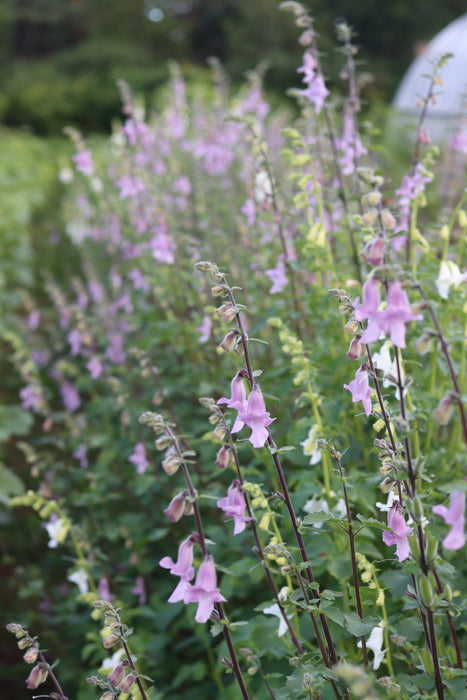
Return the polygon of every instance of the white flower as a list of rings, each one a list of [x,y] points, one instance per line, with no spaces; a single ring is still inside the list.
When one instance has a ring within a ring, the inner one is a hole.
[[[61,535],[63,528],[64,522],[61,518],[57,518],[45,524],[45,528],[49,536],[48,548],[56,548],[61,541]]]
[[[392,345],[391,341],[386,340],[381,347],[380,352],[373,353],[372,357],[375,367],[383,372],[383,387],[396,386],[395,396],[399,401],[399,393],[398,388],[394,381],[388,378],[390,375],[395,378],[397,377],[397,364],[395,360],[392,360],[390,350]],[[401,379],[404,380],[404,372],[401,364]]]
[[[437,279],[436,284],[440,297],[447,300],[450,289],[453,285],[456,289],[460,284],[466,280],[467,275],[461,273],[459,267],[454,262],[443,260],[440,265],[440,271]]]
[[[321,460],[322,452],[317,448],[316,441],[317,443],[318,433],[319,429],[317,424],[314,424],[310,429],[307,438],[299,444],[303,447],[303,454],[310,457],[310,464],[313,465],[317,463]]]
[[[269,615],[273,615],[278,617],[280,621],[279,623],[278,636],[281,637],[287,632],[288,628],[287,622],[284,618],[279,605],[276,603],[271,606],[267,608],[263,609],[263,613]],[[291,619],[291,615],[287,618]]]
[[[258,204],[263,204],[264,201],[272,197],[272,184],[269,175],[266,170],[262,170],[257,173],[255,180],[255,199]]]
[[[81,568],[68,575],[67,580],[77,585],[81,594],[87,593],[89,589],[88,582],[88,575],[84,569]]]
[[[330,511],[329,506],[327,502],[324,498],[318,498],[314,495],[311,499],[307,501],[303,508],[304,511],[309,514],[317,512],[322,512],[329,513]],[[323,522],[316,522],[313,526],[319,529],[323,526]]]
[[[110,657],[104,660],[100,669],[98,670],[104,675],[110,675],[115,669],[118,664],[119,664],[124,653],[124,649],[120,648]]]
[[[394,489],[391,489],[388,494],[387,504],[384,504],[380,502],[376,502],[376,505],[381,512],[389,512],[395,500],[399,502],[399,498]]]
[[[366,643],[367,648],[374,652],[373,670],[378,670],[381,663],[387,650],[382,650],[383,640],[383,628],[384,624],[382,621],[379,625],[373,628]],[[362,647],[362,643],[360,640],[357,645],[358,647]]]

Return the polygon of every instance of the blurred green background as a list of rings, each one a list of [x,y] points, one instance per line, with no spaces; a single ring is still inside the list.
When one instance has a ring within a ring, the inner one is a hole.
[[[64,125],[72,124],[87,132],[108,130],[111,119],[119,112],[119,97],[114,83],[119,77],[127,80],[135,91],[150,97],[167,78],[167,61],[172,58],[180,62],[186,75],[200,76],[210,56],[220,57],[232,81],[240,81],[245,72],[265,60],[270,68],[266,76],[266,89],[282,96],[287,87],[299,84],[296,69],[300,63],[301,49],[297,44],[297,31],[290,16],[279,10],[276,0],[118,0],[3,0],[0,4],[0,63],[0,123],[13,127],[26,125],[39,135],[56,135]],[[422,0],[382,2],[378,0],[316,0],[303,4],[309,7],[319,34],[325,69],[330,79],[343,63],[335,50],[334,21],[344,17],[354,29],[364,65],[361,69],[370,71],[375,79],[366,94],[368,99],[390,100],[399,81],[420,43],[430,39],[447,24],[465,11],[465,0]]]

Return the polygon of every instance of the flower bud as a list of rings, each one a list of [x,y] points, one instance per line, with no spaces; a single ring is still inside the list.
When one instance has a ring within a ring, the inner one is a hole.
[[[120,684],[120,691],[123,693],[128,693],[132,687],[137,678],[137,674],[133,671],[131,671]]]
[[[451,602],[452,600],[452,590],[449,584],[446,584],[444,588],[444,596],[447,602]]]
[[[222,468],[226,468],[229,464],[231,460],[231,451],[229,445],[223,445],[220,449],[217,456],[215,463],[218,467]]]
[[[365,261],[372,265],[376,266],[383,265],[385,253],[385,240],[382,235],[378,235],[370,240],[363,248],[360,255]]]
[[[441,399],[437,406],[433,412],[433,416],[439,425],[443,426],[447,425],[452,415],[454,409],[453,402],[453,398],[454,398],[452,394],[449,394],[442,399]]]
[[[377,209],[373,208],[365,212],[365,213],[362,217],[362,221],[364,225],[364,226],[369,227],[373,226],[378,217],[378,213]]]
[[[428,577],[423,574],[418,578],[418,592],[420,599],[422,603],[425,607],[429,608],[433,605],[434,599],[434,594],[433,589]]]
[[[29,689],[36,689],[39,685],[45,681],[48,675],[48,668],[41,664],[37,664],[32,670],[29,676],[26,681],[27,687]]]
[[[218,424],[215,428],[213,432],[213,436],[216,441],[222,441],[225,439],[226,433],[224,426],[222,424]]]
[[[347,322],[344,327],[344,329],[347,333],[354,334],[356,333],[359,327],[359,323],[358,322],[355,318],[350,318]]]
[[[31,642],[29,638],[21,638],[19,642],[18,643],[18,648],[21,649],[25,649],[30,646],[31,646]]]
[[[114,700],[115,695],[114,694],[112,691],[107,691],[98,699],[101,700]]]
[[[386,208],[381,211],[381,219],[385,230],[393,230],[396,224],[396,220],[393,214]]]
[[[438,550],[438,538],[432,536],[428,533],[427,540],[427,547],[426,551],[427,557],[427,561],[429,566],[433,566],[435,562]]]
[[[182,518],[185,513],[186,509],[186,497],[187,493],[184,489],[174,497],[167,508],[163,512],[166,516],[171,522],[176,522]]]
[[[37,660],[38,654],[39,652],[37,648],[33,646],[31,646],[26,652],[23,657],[23,658],[26,663],[33,663]]]
[[[362,196],[361,200],[363,205],[368,206],[375,207],[381,202],[382,198],[381,192],[377,190],[372,190]]]
[[[431,348],[433,339],[433,335],[430,331],[425,331],[414,343],[415,348],[418,353],[423,356],[429,352]]]
[[[227,322],[231,322],[235,317],[238,312],[238,308],[229,302],[226,302],[216,309],[216,313],[220,319],[225,320]]]
[[[236,330],[231,330],[224,338],[220,346],[224,351],[229,352],[235,349],[235,347],[238,341],[239,335]]]
[[[166,457],[162,462],[162,466],[165,472],[170,476],[176,473],[182,463],[182,459],[171,446],[166,453]]]
[[[155,442],[155,446],[157,450],[161,451],[165,449],[166,449],[172,445],[172,441],[170,437],[166,436],[162,436],[158,438],[157,438]]]
[[[222,296],[222,295],[226,294],[226,288],[222,285],[216,285],[211,288],[211,292],[214,297]]]
[[[107,680],[112,686],[117,687],[120,685],[125,675],[125,670],[126,664],[120,662],[115,668],[111,674],[107,678]]]
[[[10,632],[16,635],[17,638],[22,638],[20,637],[24,636],[24,631],[21,625],[17,623],[10,623],[6,625],[6,629]]]
[[[432,678],[434,677],[434,665],[432,657],[430,651],[425,647],[418,650],[423,666],[427,675]]]
[[[351,340],[349,348],[347,355],[351,360],[357,360],[361,356],[362,348],[360,341],[360,336],[358,335]]]
[[[120,635],[117,635],[112,633],[105,638],[103,640],[103,646],[107,649],[111,648],[113,646],[120,640]]]

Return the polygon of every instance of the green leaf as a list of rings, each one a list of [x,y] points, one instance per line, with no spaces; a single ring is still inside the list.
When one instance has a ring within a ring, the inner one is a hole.
[[[33,420],[32,415],[19,406],[8,406],[4,404],[0,404],[0,442],[5,442],[11,435],[24,435],[28,433],[31,427]]]
[[[357,637],[360,637],[370,633],[371,631],[380,621],[377,617],[367,618],[365,620],[361,620],[357,613],[352,612],[344,614],[344,626],[351,634]]]
[[[311,513],[304,517],[302,521],[303,524],[313,524],[322,522],[326,521],[335,520],[334,516],[330,513],[322,511],[318,511]]]
[[[0,462],[0,503],[7,505],[9,502],[11,497],[22,495],[25,491],[24,485],[21,479],[10,469]]]

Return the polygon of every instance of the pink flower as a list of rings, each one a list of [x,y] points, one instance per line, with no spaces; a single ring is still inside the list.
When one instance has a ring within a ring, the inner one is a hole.
[[[446,523],[452,526],[450,531],[443,541],[443,545],[446,549],[457,550],[463,548],[466,541],[465,528],[466,492],[456,491],[450,494],[450,502],[449,509],[445,506],[441,505],[437,505],[432,508],[433,513],[442,517]]]
[[[306,51],[303,58],[303,64],[296,71],[304,73],[303,82],[309,86],[305,90],[299,91],[314,105],[317,115],[321,110],[325,100],[329,94],[329,90],[325,87],[324,80],[321,74],[316,72],[316,60],[310,51]]]
[[[272,283],[272,286],[269,291],[270,294],[280,293],[288,283],[285,264],[283,256],[280,256],[277,263],[276,267],[266,270],[265,273],[269,278]]]
[[[37,664],[32,670],[29,676],[26,680],[27,688],[30,689],[35,689],[42,683],[46,680],[48,673],[48,669],[41,664]]]
[[[237,410],[238,414],[230,433],[235,433],[241,430],[244,426],[245,422],[240,414],[247,407],[246,392],[243,379],[243,376],[239,371],[234,377],[231,383],[231,399],[222,398],[217,401],[217,404],[226,404],[228,408],[232,408]]]
[[[252,431],[249,440],[255,448],[263,447],[269,435],[267,428],[275,419],[271,418],[269,412],[266,412],[264,399],[261,391],[258,385],[255,385],[250,393],[245,410],[239,411],[239,417]]]
[[[192,564],[193,560],[193,548],[195,541],[192,535],[182,542],[179,548],[177,562],[173,562],[171,558],[167,556],[160,560],[159,565],[170,570],[170,573],[180,577],[180,581],[168,599],[168,603],[175,603],[184,600],[191,587],[190,582],[194,576],[194,568]]]
[[[400,282],[396,280],[392,282],[389,288],[387,298],[387,307],[380,314],[380,326],[386,332],[390,333],[390,339],[394,345],[401,348],[405,348],[405,337],[406,331],[405,324],[410,321],[423,319],[422,315],[414,315],[410,307],[406,292],[402,288]]]
[[[212,325],[212,321],[209,315],[205,314],[202,321],[201,325],[196,328],[196,330],[200,335],[199,339],[199,343],[205,343],[209,340],[211,332]]]
[[[371,395],[371,389],[369,385],[368,375],[366,370],[363,365],[356,371],[355,379],[350,382],[351,383],[342,385],[352,393],[352,401],[354,402],[362,401],[366,416],[368,417],[371,411],[372,406],[370,397]]]
[[[73,450],[72,456],[80,462],[80,467],[83,469],[87,469],[89,465],[87,454],[87,446],[83,442],[74,452]]]
[[[195,584],[190,587],[185,595],[184,603],[198,603],[197,613],[194,619],[199,623],[205,623],[209,618],[214,608],[214,603],[219,602],[225,602],[226,600],[222,595],[216,585],[216,573],[213,559],[208,555],[199,568],[196,579]]]
[[[69,382],[65,381],[62,385],[60,389],[61,397],[66,410],[70,413],[72,413],[78,409],[81,405],[81,400],[78,392],[76,388]]]
[[[98,586],[98,593],[101,599],[105,601],[109,601],[113,600],[114,596],[110,592],[109,583],[106,577],[102,577],[99,581]]]
[[[86,367],[90,373],[92,379],[96,379],[102,374],[103,370],[103,366],[101,360],[97,356],[94,356],[86,363]]]
[[[234,535],[241,533],[245,529],[245,525],[250,519],[245,516],[246,502],[239,481],[235,480],[229,488],[227,497],[222,498],[217,501],[217,506],[229,517],[233,517],[234,521]]]
[[[377,279],[372,278],[364,284],[363,293],[364,302],[360,306],[358,297],[354,303],[355,317],[358,321],[369,320],[361,339],[362,344],[368,344],[378,339],[383,332],[389,333],[391,340],[395,346],[405,348],[406,323],[413,320],[420,320],[422,315],[414,315],[410,307],[407,295],[398,280],[393,281],[390,286],[387,297],[387,307],[380,312],[380,294]]]
[[[408,540],[408,536],[412,534],[413,528],[407,527],[401,508],[399,501],[395,501],[388,513],[388,526],[392,531],[385,531],[382,536],[383,542],[388,546],[396,545],[396,552],[399,562],[405,561],[408,558],[410,551]]]
[[[363,304],[359,304],[359,297],[354,302],[355,317],[357,321],[362,321],[367,320],[368,324],[361,338],[362,344],[368,344],[376,340],[380,337],[382,330],[379,324],[379,308],[381,300],[378,281],[374,278],[372,278],[365,283],[363,290]]]
[[[136,466],[138,474],[144,474],[149,464],[146,455],[144,444],[140,441],[135,447],[134,452],[128,457],[128,461],[132,462]]]
[[[142,576],[138,576],[135,580],[135,584],[133,588],[129,591],[134,594],[139,596],[139,604],[144,605],[147,599],[146,591],[144,582],[144,578]]]
[[[85,175],[90,175],[93,173],[94,167],[91,153],[87,149],[83,149],[74,155],[72,158],[76,165],[76,169],[81,172]]]

